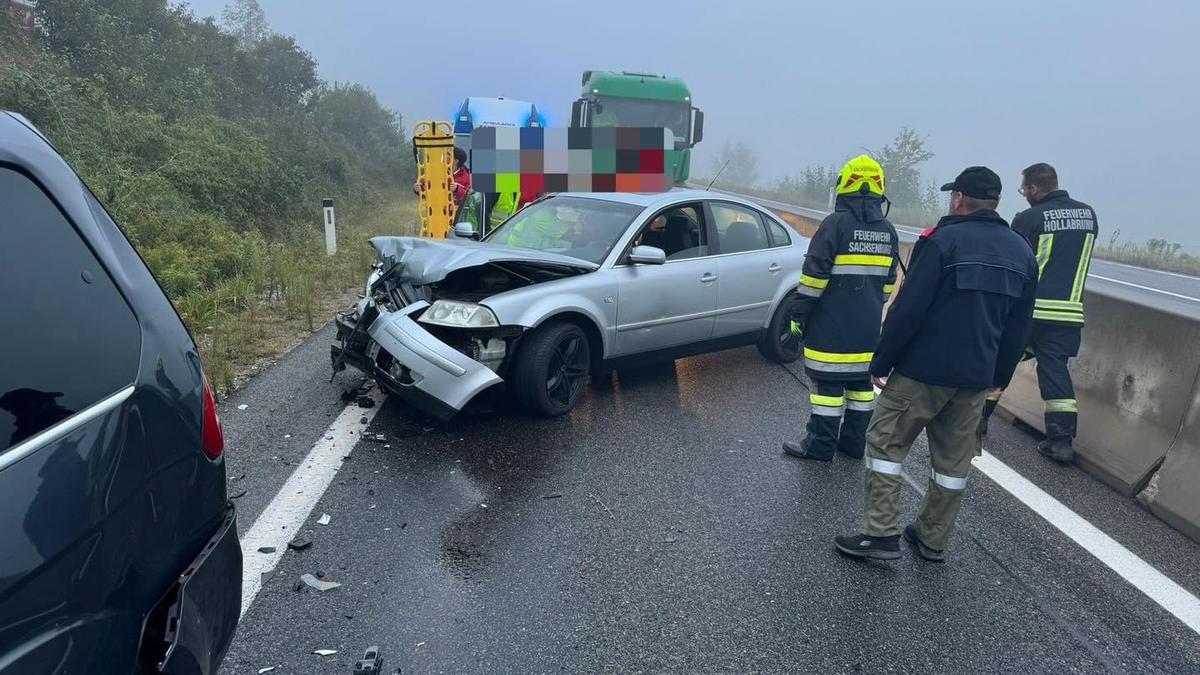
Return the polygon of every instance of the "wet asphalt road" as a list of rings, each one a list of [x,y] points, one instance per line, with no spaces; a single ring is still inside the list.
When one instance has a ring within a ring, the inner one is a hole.
[[[797,377],[749,349],[687,359],[673,365],[618,373],[611,386],[592,387],[580,407],[562,420],[533,419],[509,412],[459,419],[444,429],[428,423],[398,401],[387,401],[369,428],[389,441],[359,443],[303,529],[313,548],[286,554],[243,620],[222,672],[347,673],[370,644],[383,647],[389,673],[610,672],[1200,672],[1200,637],[980,473],[974,472],[947,564],[929,564],[908,554],[893,564],[850,561],[832,551],[831,537],[857,530],[862,494],[862,464],[842,458],[832,464],[805,464],[780,455],[779,442],[798,435],[807,414],[807,393]],[[244,532],[343,405],[338,394],[357,382],[349,372],[328,383],[328,328],[222,404],[232,484]],[[1048,466],[1033,450],[1033,440],[1015,428],[996,425],[987,444],[992,453],[1193,593],[1200,593],[1200,548],[1077,469]],[[301,574],[319,572],[345,585],[326,593],[294,589]],[[920,440],[905,466],[920,486],[928,474],[927,450]],[[906,486],[902,501],[907,518],[914,514],[921,495]],[[331,515],[330,526],[314,524],[323,512]],[[339,650],[326,658],[310,653],[323,648]]]

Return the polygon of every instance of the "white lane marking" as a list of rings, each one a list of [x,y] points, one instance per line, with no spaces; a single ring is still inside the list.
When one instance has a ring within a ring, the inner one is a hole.
[[[1083,548],[1152,600],[1177,618],[1193,631],[1200,634],[1200,600],[1099,529],[986,451],[972,463],[981,472]]]
[[[1158,293],[1177,298],[1194,302],[1200,302],[1200,298],[1192,297],[1176,293],[1134,283],[1098,275],[1093,273],[1088,273],[1089,277],[1098,279],[1143,290]]]
[[[262,575],[274,570],[287,549],[287,543],[295,537],[342,465],[344,456],[348,456],[359,439],[359,433],[365,427],[360,420],[365,416],[370,424],[380,407],[380,400],[376,397],[376,405],[365,410],[352,403],[341,412],[298,466],[241,540],[243,559],[242,601],[240,616],[244,616],[263,584]],[[258,549],[264,547],[275,547],[274,553],[260,553]]]
[[[1100,258],[1093,258],[1093,264],[1099,263],[1145,272],[1176,277],[1196,282],[1200,282],[1200,277],[1186,274],[1163,270],[1141,267]]]

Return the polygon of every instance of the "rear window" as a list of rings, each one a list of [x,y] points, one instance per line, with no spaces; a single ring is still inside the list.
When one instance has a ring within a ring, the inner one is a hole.
[[[100,264],[61,211],[39,186],[16,170],[0,167],[0,288],[5,289],[4,303],[0,303],[0,332],[6,345],[0,360],[0,453],[133,383],[137,373],[140,345],[140,330],[134,314]]]

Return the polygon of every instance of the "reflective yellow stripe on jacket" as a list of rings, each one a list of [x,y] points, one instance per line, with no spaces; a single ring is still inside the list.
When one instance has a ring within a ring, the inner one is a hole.
[[[889,276],[894,257],[883,255],[850,254],[843,254],[835,256],[831,274],[882,276]]]
[[[820,297],[823,293],[829,282],[829,278],[820,278],[802,274],[797,289],[798,293],[812,297]]]
[[[825,352],[805,347],[804,350],[805,366],[813,371],[835,373],[865,373],[869,372],[870,363],[873,357],[873,352],[859,353],[843,353]]]

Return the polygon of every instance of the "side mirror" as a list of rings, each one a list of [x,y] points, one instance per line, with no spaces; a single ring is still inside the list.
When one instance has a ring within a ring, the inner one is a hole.
[[[701,142],[703,138],[703,131],[704,113],[700,110],[696,108],[693,108],[694,114],[694,122],[692,138],[692,145]]]
[[[629,255],[629,259],[632,264],[641,265],[663,265],[666,261],[666,255],[664,250],[656,247],[643,245],[634,247]]]
[[[571,120],[570,127],[579,128],[583,127],[583,121],[584,99],[579,99],[573,102],[572,109]]]
[[[458,238],[476,239],[476,235],[474,227],[470,222],[460,222],[455,225],[453,229],[453,235]]]

